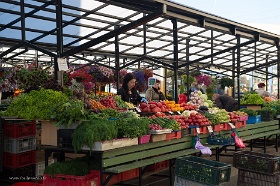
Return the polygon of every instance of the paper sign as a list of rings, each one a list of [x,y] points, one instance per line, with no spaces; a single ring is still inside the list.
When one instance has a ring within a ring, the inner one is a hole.
[[[59,71],[67,71],[68,70],[68,66],[65,58],[57,58],[58,67]]]
[[[141,112],[141,111],[137,106],[136,109],[137,112]]]
[[[197,134],[200,134],[200,128],[196,128]]]
[[[181,112],[179,111],[176,112],[179,114],[181,114]]]
[[[235,126],[231,123],[227,123],[232,127],[230,128],[235,128]]]
[[[209,132],[212,133],[213,131],[212,126],[207,126]]]
[[[169,111],[170,114],[175,114],[171,111]]]

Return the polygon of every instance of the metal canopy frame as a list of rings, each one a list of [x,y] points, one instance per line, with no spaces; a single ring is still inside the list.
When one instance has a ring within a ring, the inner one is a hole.
[[[73,5],[74,1],[60,0],[1,0],[0,5],[0,58],[3,63],[14,65],[33,62],[35,60],[45,65],[54,65],[57,70],[56,58],[65,56],[72,64],[94,62],[96,58],[101,58],[98,63],[119,70],[129,67],[136,68],[142,66],[164,68],[176,71],[180,71],[189,73],[201,69],[205,69],[209,72],[214,72],[216,67],[223,70],[219,74],[227,74],[228,71],[233,71],[232,76],[237,78],[241,75],[254,71],[267,74],[272,78],[279,77],[279,73],[275,74],[267,71],[268,66],[279,64],[279,35],[264,31],[217,16],[169,1],[161,0],[91,0],[92,6],[80,5]],[[42,25],[32,24],[33,21]],[[15,33],[12,37],[8,33]],[[125,64],[120,62],[126,60]]]

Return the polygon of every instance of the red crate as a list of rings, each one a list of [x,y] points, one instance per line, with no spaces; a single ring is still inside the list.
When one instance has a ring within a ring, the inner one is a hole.
[[[247,126],[246,125],[246,120],[244,121],[240,121],[235,123],[235,128],[239,128]]]
[[[110,180],[106,185],[106,186],[110,186],[118,183],[121,182],[121,173],[114,175],[113,176]],[[103,181],[110,175],[104,174],[103,177]]]
[[[221,132],[223,130],[231,130],[231,126],[227,123],[224,123],[220,124],[220,128]]]
[[[177,131],[175,132],[167,133],[166,136],[166,140],[168,141],[172,139],[180,139],[181,137],[181,131]]]
[[[214,132],[218,132],[222,130],[221,129],[220,124],[215,124],[217,125],[212,125],[212,128]]]
[[[33,164],[36,164],[36,151],[34,150],[32,151],[25,152],[17,154],[16,154],[5,152],[3,154],[3,166],[11,168],[18,168]]]
[[[56,175],[51,177],[48,175],[44,174],[43,185],[46,186],[55,186],[53,185],[60,186],[100,186],[100,172],[96,170],[91,170],[90,173],[84,176],[65,175],[61,174]]]
[[[121,181],[125,181],[135,178],[139,176],[139,169],[137,168],[135,169],[134,169],[127,171],[121,173]]]
[[[199,127],[200,131],[200,134],[205,134],[209,133],[208,130],[209,129],[205,126],[201,127]],[[197,131],[196,128],[193,128],[193,133],[195,137],[197,135]]]
[[[138,137],[138,144],[140,144],[149,143],[151,135],[149,134],[147,135],[145,135],[141,137]]]
[[[32,122],[13,123],[7,123],[3,125],[4,129],[4,137],[9,138],[15,138],[31,136],[35,136],[36,134],[36,122],[34,121],[30,121]]]
[[[159,162],[151,165],[148,169],[150,171],[155,172],[166,169],[169,167],[169,160],[164,160],[166,161]]]
[[[248,120],[248,116],[239,116],[238,120],[240,121],[244,121]]]

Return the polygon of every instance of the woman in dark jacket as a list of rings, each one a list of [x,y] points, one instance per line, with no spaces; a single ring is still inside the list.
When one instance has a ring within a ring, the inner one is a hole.
[[[146,99],[141,97],[138,93],[135,87],[136,79],[136,78],[133,73],[127,73],[124,78],[123,81],[122,87],[117,91],[117,94],[120,95],[122,100],[127,102],[131,102],[132,104],[136,105],[141,102],[145,101],[147,104],[147,100]]]

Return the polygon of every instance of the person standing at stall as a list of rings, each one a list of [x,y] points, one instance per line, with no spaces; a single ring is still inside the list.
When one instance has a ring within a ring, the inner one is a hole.
[[[258,85],[258,89],[255,90],[262,98],[267,97],[274,96],[274,95],[266,91],[265,88],[266,85],[263,83],[259,83]]]
[[[165,100],[165,96],[163,94],[160,89],[160,81],[158,80],[156,80],[156,83],[146,91],[146,98],[148,101],[152,101],[157,102]]]
[[[212,99],[217,107],[221,109],[225,109],[228,112],[230,112],[238,110],[238,102],[232,97],[226,94],[222,95],[220,95],[216,93],[212,96]]]
[[[135,106],[139,104],[141,102],[145,102],[148,104],[147,100],[139,95],[135,87],[136,82],[136,78],[133,73],[127,73],[124,78],[123,81],[122,86],[117,92],[118,95],[120,95],[122,100],[128,102],[129,102],[135,105]]]

